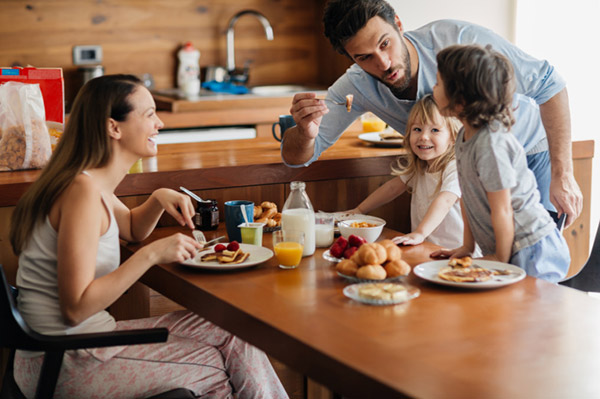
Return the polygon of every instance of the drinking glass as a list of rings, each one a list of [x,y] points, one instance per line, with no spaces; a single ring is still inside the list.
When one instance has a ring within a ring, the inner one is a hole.
[[[316,246],[321,248],[325,247],[329,247],[333,242],[334,238],[334,214],[320,212],[315,214],[315,238]]]
[[[292,269],[297,267],[301,260],[304,247],[304,241],[305,235],[303,231],[289,230],[281,230],[273,232],[272,238],[274,251],[279,263],[279,267],[285,269]]]

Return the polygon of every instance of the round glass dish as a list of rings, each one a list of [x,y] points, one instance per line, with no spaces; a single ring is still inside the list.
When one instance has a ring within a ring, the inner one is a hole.
[[[405,275],[388,278],[387,278],[383,280],[379,280],[363,279],[352,276],[345,275],[337,271],[337,273],[339,276],[344,278],[354,283],[376,283],[383,282],[383,283],[399,281],[405,277],[407,277]]]
[[[399,284],[387,283],[388,284],[394,286],[400,286],[404,288],[401,295],[395,295],[393,299],[378,299],[368,298],[360,295],[359,292],[362,286],[363,287],[374,283],[359,283],[346,286],[343,291],[345,296],[356,301],[370,305],[380,306],[389,305],[393,305],[403,303],[412,300],[420,295],[420,290],[413,286],[406,284]],[[386,283],[377,283],[385,287]]]

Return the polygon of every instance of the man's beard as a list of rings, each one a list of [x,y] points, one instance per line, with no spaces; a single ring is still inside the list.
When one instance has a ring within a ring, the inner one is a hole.
[[[410,86],[411,72],[410,56],[406,45],[402,40],[401,42],[404,49],[404,55],[403,60],[404,74],[402,78],[398,80],[393,83],[388,82],[385,77],[387,77],[395,72],[403,66],[399,64],[390,67],[383,75],[382,77],[379,77],[372,75],[373,77],[381,82],[385,85],[390,88],[391,92],[398,98],[408,98],[408,90]]]

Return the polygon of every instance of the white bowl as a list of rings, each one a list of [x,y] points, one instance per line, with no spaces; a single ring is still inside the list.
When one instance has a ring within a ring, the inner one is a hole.
[[[378,217],[363,215],[352,215],[353,217],[338,222],[338,225],[341,235],[346,238],[352,235],[360,236],[370,243],[374,242],[380,236],[386,221]],[[355,222],[359,223],[364,222],[377,225],[373,227],[350,227]]]

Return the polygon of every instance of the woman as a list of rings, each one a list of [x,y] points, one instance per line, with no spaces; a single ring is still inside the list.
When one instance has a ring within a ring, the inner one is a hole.
[[[154,318],[117,322],[104,310],[116,300],[154,264],[184,261],[193,256],[201,246],[189,236],[178,234],[147,244],[119,267],[119,238],[129,241],[141,241],[151,233],[164,210],[181,224],[193,228],[192,216],[195,211],[188,197],[169,189],[157,189],[142,205],[130,210],[115,196],[114,191],[134,162],[140,158],[154,156],[157,152],[155,138],[163,124],[156,114],[152,95],[135,76],[128,75],[108,75],[91,80],[83,87],[75,100],[66,129],[49,163],[40,176],[17,204],[11,223],[10,239],[15,253],[19,255],[17,282],[20,290],[18,306],[27,323],[37,332],[56,335],[166,326],[170,331],[168,343],[71,351],[66,353],[55,395],[56,398],[129,398],[146,397],[178,387],[188,388],[198,395],[213,397],[232,397],[232,391],[238,397],[287,397],[265,354],[234,336],[189,312],[177,312]],[[15,360],[15,379],[26,396],[32,398],[43,357],[40,353],[18,351]]]

